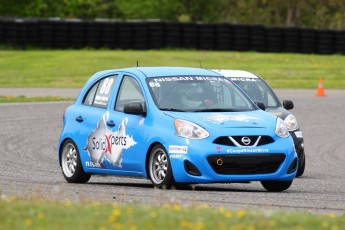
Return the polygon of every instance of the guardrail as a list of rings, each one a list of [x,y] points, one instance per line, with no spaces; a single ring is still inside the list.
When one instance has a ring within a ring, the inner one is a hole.
[[[118,21],[114,20],[42,19],[14,19],[2,18],[0,22],[0,44],[10,44],[24,49],[30,46],[55,49],[77,49],[89,47],[96,48],[123,49],[134,49],[139,50],[169,48],[181,48],[207,50],[257,51],[262,52],[289,52],[294,53],[345,54],[345,31],[331,30],[320,30],[307,28],[273,27],[257,25],[241,25],[225,23],[199,23],[195,22],[185,23],[165,21]]]

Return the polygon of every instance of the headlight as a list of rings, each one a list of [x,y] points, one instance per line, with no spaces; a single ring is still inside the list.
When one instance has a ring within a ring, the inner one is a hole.
[[[176,131],[176,135],[182,137],[192,139],[201,139],[205,138],[209,136],[209,134],[205,129],[194,123],[188,121],[176,119],[174,122],[175,127]]]
[[[289,135],[288,129],[286,125],[282,119],[281,118],[277,118],[275,132],[277,136],[284,138],[288,137]]]
[[[284,119],[284,121],[289,131],[293,131],[298,129],[299,127],[298,122],[297,124],[297,120],[294,115],[290,114]]]

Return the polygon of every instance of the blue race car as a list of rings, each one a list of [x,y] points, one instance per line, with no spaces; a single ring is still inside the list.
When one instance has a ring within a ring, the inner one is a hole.
[[[291,100],[283,100],[283,103],[280,103],[279,99],[272,89],[266,82],[263,78],[255,74],[251,73],[247,71],[239,70],[215,70],[219,73],[226,77],[231,79],[235,83],[254,101],[259,101],[265,103],[265,111],[269,112],[279,117],[284,120],[292,137],[294,141],[295,147],[298,157],[298,168],[297,172],[296,177],[299,177],[303,175],[305,170],[306,162],[304,146],[304,140],[302,132],[295,117],[289,110],[293,109],[294,105]]]
[[[155,187],[166,188],[181,184],[260,181],[264,188],[269,191],[282,191],[288,189],[296,175],[298,163],[293,141],[283,120],[260,109],[265,105],[261,103],[255,104],[232,81],[213,71],[204,69],[183,67],[135,67],[102,71],[94,74],[84,86],[74,104],[67,108],[64,115],[64,123],[58,146],[58,158],[65,179],[72,183],[86,183],[93,174],[144,177],[150,179]]]

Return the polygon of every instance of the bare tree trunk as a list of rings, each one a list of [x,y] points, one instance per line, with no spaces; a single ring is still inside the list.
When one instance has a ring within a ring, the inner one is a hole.
[[[280,17],[280,11],[279,0],[275,0],[274,3],[274,23],[275,25],[279,25],[281,24]]]
[[[288,0],[287,6],[286,21],[286,26],[291,26],[292,24],[292,19],[294,11],[292,4],[292,1],[294,0]]]
[[[299,24],[300,17],[299,0],[288,0],[287,6],[286,23],[287,26],[295,26]]]

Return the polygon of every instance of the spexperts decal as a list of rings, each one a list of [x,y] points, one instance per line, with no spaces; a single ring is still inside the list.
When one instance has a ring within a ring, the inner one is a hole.
[[[113,166],[122,167],[122,150],[127,149],[135,145],[137,142],[134,141],[132,137],[128,136],[126,133],[126,126],[128,122],[128,118],[124,118],[121,123],[119,127],[118,131],[114,132],[107,127],[106,123],[109,117],[109,112],[106,112],[98,123],[96,129],[89,134],[87,141],[87,145],[85,148],[88,152],[92,163],[88,163],[87,166],[96,167],[99,165],[104,168],[103,162],[106,161],[110,162]]]

